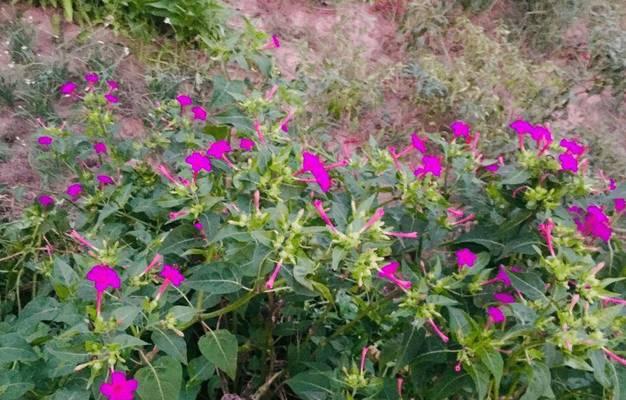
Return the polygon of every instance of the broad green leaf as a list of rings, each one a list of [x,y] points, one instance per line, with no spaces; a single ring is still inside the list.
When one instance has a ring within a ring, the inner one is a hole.
[[[111,343],[120,344],[121,348],[136,347],[141,347],[149,344],[148,343],[134,336],[126,334],[120,334],[111,339]]]
[[[78,275],[69,264],[59,257],[56,257],[54,261],[53,275],[62,282],[64,286],[68,287],[69,286],[78,279]]]
[[[30,390],[34,388],[34,383],[24,378],[18,370],[11,370],[7,371],[3,371],[0,375],[0,400],[14,400],[23,399],[23,395]]]
[[[182,383],[182,371],[181,364],[172,357],[164,356],[157,359],[149,365],[138,370],[135,376],[139,383],[137,391],[137,394],[141,400],[178,400]]]
[[[474,382],[478,394],[477,399],[481,400],[485,398],[487,394],[489,385],[490,377],[488,370],[482,365],[477,363],[472,365],[467,368]]]
[[[221,76],[216,76],[212,78],[213,88],[211,103],[211,107],[215,109],[223,108],[223,107],[231,105],[237,101],[243,100],[245,96],[246,87],[244,82],[239,80],[228,80]]]
[[[204,357],[200,356],[191,360],[188,367],[189,379],[187,383],[188,386],[200,385],[203,382],[209,379],[215,372],[215,366]]]
[[[543,397],[554,398],[554,395],[550,386],[551,382],[551,374],[549,369],[542,363],[535,362],[529,366],[533,369],[529,369],[530,377],[528,382],[528,386],[524,394],[519,400],[537,400]]]
[[[26,342],[21,336],[15,333],[11,333],[0,336],[0,364],[5,363],[9,363],[17,361],[23,362],[34,361],[39,358],[37,355],[32,349],[31,345]]]
[[[285,382],[298,397],[304,400],[319,400],[332,399],[336,392],[332,385],[332,380],[326,373],[313,371],[307,371],[296,375]]]
[[[496,382],[496,386],[499,387],[503,372],[504,363],[502,357],[500,353],[494,350],[490,351],[484,351],[479,354],[480,359],[487,368],[495,378]]]
[[[213,295],[234,293],[240,291],[243,287],[241,282],[241,278],[236,275],[234,268],[226,264],[219,263],[210,265],[202,265],[195,267],[193,273],[186,282],[187,286],[193,289],[201,291]]]
[[[543,300],[547,302],[548,300],[545,295],[544,283],[539,276],[534,273],[520,273],[516,274],[510,273],[509,275],[513,287],[524,294],[532,300]]]
[[[184,339],[169,331],[164,331],[156,327],[151,336],[152,342],[162,351],[186,365],[187,363],[187,347]]]
[[[247,117],[239,111],[235,109],[231,109],[214,116],[212,119],[219,124],[224,125],[229,125],[235,128],[239,131],[249,133],[254,133],[252,126],[252,121]]]
[[[201,352],[208,360],[218,368],[226,373],[231,379],[235,379],[237,368],[237,359],[238,345],[236,337],[227,330],[212,330],[199,339],[198,345]]]
[[[89,398],[89,392],[85,389],[76,389],[78,388],[72,389],[63,388],[56,391],[52,400],[84,400]]]
[[[190,322],[195,316],[197,312],[195,308],[188,306],[173,306],[169,311],[175,317],[177,321],[184,324]]]
[[[112,311],[112,315],[118,323],[118,328],[121,330],[126,330],[134,321],[141,311],[139,307],[131,305],[119,307]]]

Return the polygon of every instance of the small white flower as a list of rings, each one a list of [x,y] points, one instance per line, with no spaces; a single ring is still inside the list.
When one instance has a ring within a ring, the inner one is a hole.
[[[9,68],[11,69],[15,67],[15,64],[13,63],[9,63],[8,65],[8,69]]]
[[[124,52],[125,56],[128,56],[130,53],[130,49],[128,47],[124,47]]]
[[[25,51],[29,48],[26,46],[22,46],[21,49],[23,51]]]
[[[169,17],[166,17],[164,21],[165,24],[167,24],[171,25],[171,21]]]

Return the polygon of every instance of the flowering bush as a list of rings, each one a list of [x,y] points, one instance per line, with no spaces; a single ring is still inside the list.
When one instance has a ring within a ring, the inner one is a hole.
[[[107,399],[213,399],[230,392],[245,398],[356,399],[623,398],[626,379],[624,328],[624,261],[619,220],[624,210],[625,188],[606,177],[591,175],[584,144],[571,137],[556,141],[548,128],[518,119],[509,127],[517,145],[492,159],[480,154],[480,134],[462,120],[451,123],[450,132],[410,135],[405,149],[381,149],[372,140],[367,148],[342,161],[289,138],[296,109],[282,110],[275,88],[267,95],[255,92],[215,91],[211,105],[197,105],[185,94],[157,107],[147,120],[149,134],[134,143],[117,135],[115,117],[118,85],[90,75],[85,86],[69,83],[60,88],[67,101],[74,101],[84,115],[81,126],[44,129],[33,144],[40,173],[67,177],[61,193],[42,193],[19,219],[2,227],[2,271],[7,276],[0,328],[0,398]],[[255,103],[255,115],[241,114],[237,101]]]

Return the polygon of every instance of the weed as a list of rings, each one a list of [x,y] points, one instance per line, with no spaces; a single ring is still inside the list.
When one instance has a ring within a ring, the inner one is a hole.
[[[32,28],[18,21],[7,24],[5,28],[9,32],[8,37],[10,56],[13,63],[20,64],[29,64],[34,60],[33,43],[35,34]]]

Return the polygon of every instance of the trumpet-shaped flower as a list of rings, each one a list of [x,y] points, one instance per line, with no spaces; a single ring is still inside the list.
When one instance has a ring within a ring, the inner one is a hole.
[[[247,138],[241,138],[240,141],[239,145],[240,149],[244,150],[245,151],[251,151],[253,150],[255,146],[255,142],[251,139]]]
[[[460,120],[456,120],[458,121],[454,121],[450,126],[450,130],[451,129],[454,136],[456,138],[462,137],[466,139],[466,141],[470,139],[471,127],[465,122]]]
[[[101,142],[95,142],[93,146],[94,150],[96,154],[107,154],[107,147],[105,143]]]
[[[112,268],[106,265],[94,265],[88,272],[86,276],[87,280],[92,281],[96,290],[96,311],[97,315],[100,315],[103,293],[108,289],[119,289],[121,285],[121,280],[117,272]]]
[[[573,155],[567,152],[559,155],[559,161],[561,166],[561,170],[564,171],[570,171],[574,173],[577,173],[579,168],[578,161]]]
[[[119,88],[119,84],[117,81],[113,80],[107,80],[106,82],[109,88],[109,92],[111,92],[116,90]]]
[[[487,312],[489,320],[493,322],[494,323],[499,323],[503,322],[507,319],[506,318],[502,310],[498,307],[487,307]]]
[[[513,130],[515,130],[518,135],[522,135],[529,134],[533,131],[533,126],[529,121],[519,119],[514,121],[509,125]]]
[[[215,142],[211,145],[207,151],[207,155],[219,159],[223,159],[224,156],[231,151],[231,147],[228,141],[224,140],[220,140]]]
[[[79,183],[75,183],[69,185],[66,190],[66,194],[71,197],[74,201],[82,194],[83,188],[82,190],[82,185]]]
[[[403,280],[396,277],[396,274],[399,268],[400,264],[396,261],[392,261],[381,268],[378,273],[379,277],[386,279],[390,281],[405,291],[411,288],[412,284],[409,280]]]
[[[448,343],[449,339],[437,325],[433,319],[432,318],[427,320],[427,321],[431,327],[444,343]]]
[[[414,131],[411,136],[411,142],[413,147],[423,154],[425,154],[427,150],[425,140],[420,137]]]
[[[186,157],[185,162],[190,165],[194,174],[196,174],[203,170],[207,172],[211,172],[212,166],[209,158],[205,156],[198,152],[195,152]]]
[[[111,104],[115,104],[119,102],[119,97],[110,93],[108,93],[104,95],[105,100],[109,103]]]
[[[604,241],[609,241],[612,235],[612,230],[609,218],[607,217],[602,208],[596,205],[591,205],[587,207],[586,212],[578,207],[570,207],[569,211],[578,215],[574,217],[574,221],[577,226],[579,232],[585,236],[598,238]]]
[[[134,379],[127,379],[123,371],[114,371],[107,382],[101,384],[100,389],[100,393],[109,400],[134,400],[134,393],[138,387],[138,381]]]
[[[42,207],[47,208],[51,207],[55,204],[54,198],[48,195],[43,194],[37,197],[38,204],[39,203]]]
[[[500,265],[498,271],[498,272],[495,277],[482,283],[482,285],[493,284],[491,283],[499,282],[503,283],[505,287],[511,287],[512,285],[510,278],[504,265]]]
[[[180,285],[185,279],[183,274],[179,270],[172,266],[167,264],[163,266],[160,274],[164,279],[164,280],[159,288],[156,297],[157,301],[168,287],[171,284],[176,287],[180,286]]]
[[[268,279],[265,285],[267,289],[273,289],[274,284],[282,267],[282,260],[280,260],[280,261],[276,263],[275,267],[272,273]]]
[[[464,248],[457,251],[456,252],[457,263],[459,268],[465,267],[472,268],[475,264],[477,260],[477,255],[467,248]]]
[[[97,175],[97,181],[103,186],[115,184],[112,178],[110,176],[106,175]]]
[[[207,113],[205,109],[200,106],[196,106],[191,109],[191,112],[192,110],[194,120],[206,121],[207,117]]]
[[[46,135],[38,137],[37,141],[39,145],[46,149],[52,144],[53,140],[53,138],[49,136],[44,136]]]
[[[569,139],[563,138],[559,143],[560,146],[564,148],[571,154],[577,156],[584,154],[585,150],[585,146],[573,139]]]
[[[428,173],[436,177],[440,177],[442,170],[442,165],[441,160],[439,157],[431,155],[424,155],[422,159],[421,163],[414,172],[415,176],[420,177],[425,177]]]
[[[614,200],[614,205],[615,211],[619,213],[623,212],[626,208],[626,199],[622,198],[617,198],[615,199]]]
[[[76,83],[69,81],[61,85],[59,89],[60,93],[67,96],[71,95],[74,93],[78,86]]]
[[[323,203],[320,199],[316,199],[313,201],[313,205],[316,210],[320,216],[321,218],[329,228],[334,231],[335,230],[335,226],[334,225],[327,214],[324,209]]]
[[[176,97],[176,98],[181,108],[182,109],[187,106],[189,106],[193,104],[193,100],[189,96],[184,94],[181,94]]]
[[[331,186],[332,181],[323,163],[320,158],[316,155],[312,153],[304,151],[303,156],[302,172],[309,172],[312,174],[322,190],[327,193]]]
[[[86,74],[85,74],[84,78],[88,85],[92,86],[98,83],[100,78],[98,74],[93,72],[91,72]]]
[[[552,230],[554,229],[555,225],[552,219],[548,218],[545,222],[539,225],[538,229],[540,233],[545,240],[551,255],[554,257],[555,253],[553,245],[553,241]]]

